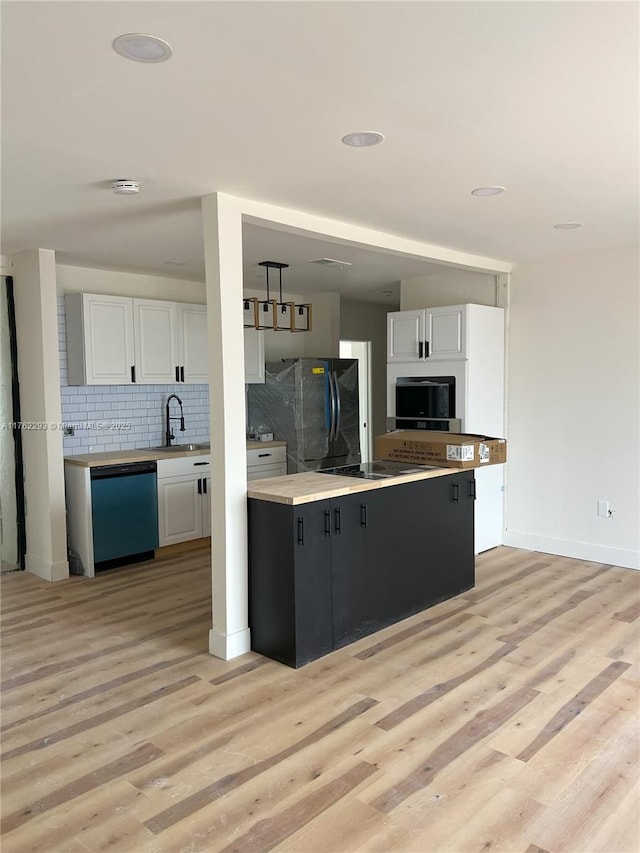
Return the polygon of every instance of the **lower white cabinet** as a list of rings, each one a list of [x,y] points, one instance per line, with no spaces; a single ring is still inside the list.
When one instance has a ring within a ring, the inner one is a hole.
[[[247,479],[248,481],[278,476],[283,476],[287,474],[286,452],[286,446],[279,446],[273,447],[265,443],[265,448],[253,448],[247,450]]]
[[[210,456],[197,456],[157,461],[159,547],[212,535],[211,534],[210,471]]]

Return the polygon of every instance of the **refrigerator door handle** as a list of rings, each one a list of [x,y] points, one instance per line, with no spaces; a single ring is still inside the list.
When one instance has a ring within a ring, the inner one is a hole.
[[[336,422],[335,409],[335,401],[333,379],[331,371],[327,371],[327,375],[329,386],[330,416],[329,438],[329,442],[332,442],[335,436],[335,426]]]
[[[341,408],[341,402],[338,379],[337,373],[335,370],[333,374],[334,380],[335,406],[336,417],[335,415],[335,421],[334,438],[338,438],[340,428]]]

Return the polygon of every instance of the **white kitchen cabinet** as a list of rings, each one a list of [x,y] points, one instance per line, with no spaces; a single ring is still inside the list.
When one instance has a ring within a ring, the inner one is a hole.
[[[178,382],[189,384],[208,382],[208,341],[206,306],[168,301],[82,293],[66,295],[66,319],[68,380],[70,385],[123,384],[170,384]]]
[[[209,377],[207,310],[205,305],[177,303],[178,311],[178,339],[180,374],[180,381],[189,384],[208,384]]]
[[[253,448],[247,450],[247,479],[248,481],[278,476],[283,476],[287,474],[286,452],[286,446],[272,446],[265,442],[264,448]]]
[[[133,308],[132,298],[126,297],[79,293],[66,294],[66,328],[68,381],[70,385],[130,384],[135,370]]]
[[[432,308],[415,309],[407,311],[392,312],[387,315],[387,342],[388,346],[387,359],[388,363],[414,362],[418,361],[463,359],[467,358],[467,316],[470,307],[485,307],[463,305]]]
[[[210,456],[197,456],[166,460],[158,460],[157,467],[159,542],[160,547],[211,535],[210,472]]]
[[[244,331],[245,382],[247,384],[265,383],[264,331],[247,328]]]
[[[168,384],[176,381],[176,368],[179,364],[178,345],[178,308],[175,302],[133,298],[133,307],[135,354],[135,381],[144,384]]]

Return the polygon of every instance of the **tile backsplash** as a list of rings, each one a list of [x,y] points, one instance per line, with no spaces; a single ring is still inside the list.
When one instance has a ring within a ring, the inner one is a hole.
[[[63,436],[63,450],[65,455],[156,446],[164,443],[166,399],[175,392],[182,400],[186,431],[180,433],[178,420],[171,422],[176,444],[209,441],[209,385],[188,385],[181,383],[165,385],[69,386],[67,379],[66,332],[64,296],[57,296],[62,420],[64,425],[73,425],[74,436]],[[176,401],[171,401],[171,416],[179,415],[179,407]]]

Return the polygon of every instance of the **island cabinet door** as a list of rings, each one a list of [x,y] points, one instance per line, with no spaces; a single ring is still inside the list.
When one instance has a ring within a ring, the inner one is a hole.
[[[402,521],[400,528],[406,535],[396,535],[390,545],[394,582],[391,598],[394,607],[399,614],[409,615],[470,588],[474,585],[474,478],[471,470],[398,487],[395,502],[395,510]]]
[[[395,521],[389,517],[390,503],[386,494],[390,489],[368,491],[332,500],[330,517],[332,570],[334,646],[339,648],[376,631],[394,621],[394,615],[389,609],[389,595],[392,575],[387,561],[380,553],[385,551],[389,528]]]
[[[382,565],[379,570],[386,578],[386,606],[392,621],[402,619],[473,586],[474,580],[473,521],[472,472],[463,472],[413,483],[400,485],[380,490],[387,500],[380,512],[380,518],[372,518],[372,523],[386,532],[376,544],[376,558]]]
[[[330,531],[326,526],[330,508],[329,500],[294,506],[249,499],[248,515],[249,533],[249,613],[252,649],[290,666],[298,667],[333,650],[333,630],[331,600],[331,558]]]

